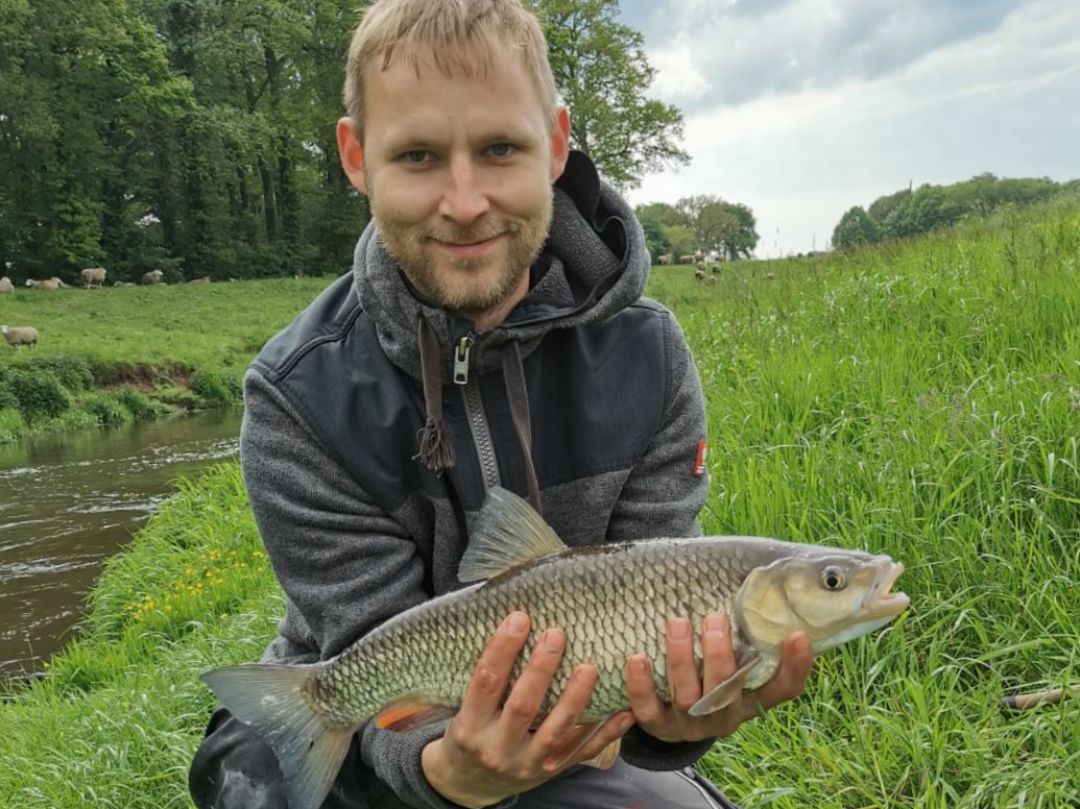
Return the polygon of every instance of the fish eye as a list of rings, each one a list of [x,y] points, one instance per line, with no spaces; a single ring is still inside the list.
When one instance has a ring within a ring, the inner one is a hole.
[[[822,572],[821,577],[821,581],[826,590],[837,591],[844,589],[846,585],[846,578],[843,572],[840,568],[833,566],[828,566]]]

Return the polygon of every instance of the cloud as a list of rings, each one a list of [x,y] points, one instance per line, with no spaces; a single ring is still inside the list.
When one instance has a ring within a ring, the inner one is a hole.
[[[744,0],[740,2],[705,0],[666,0],[648,13],[639,0],[624,4],[624,20],[644,22],[639,28],[645,33],[649,55],[654,64],[686,62],[684,70],[708,79],[681,92],[677,86],[660,83],[653,90],[666,101],[682,105],[687,112],[720,104],[736,104],[762,97],[832,87],[845,82],[883,77],[938,49],[995,30],[1010,11],[1020,6],[1020,0],[904,0]]]
[[[631,196],[632,202],[671,201],[689,194],[710,193],[750,205],[758,217],[759,255],[774,255],[824,247],[844,210],[911,184],[956,182],[988,170],[1000,176],[1048,176],[1059,181],[1080,177],[1080,30],[1080,5],[1068,0],[1039,0],[1015,9],[991,26],[986,16],[967,22],[982,33],[959,30],[961,12],[935,29],[952,31],[948,44],[922,48],[921,54],[898,58],[899,46],[866,62],[863,71],[842,75],[835,69],[803,70],[816,76],[789,90],[745,93],[742,101],[726,101],[702,86],[718,80],[696,58],[683,60],[670,77],[663,67],[659,79],[669,81],[694,103],[678,103],[685,113],[684,146],[693,158],[690,167],[650,177]],[[842,25],[831,25],[833,43],[852,39],[852,30],[867,30],[864,17],[857,14]],[[786,28],[779,27],[775,42],[762,33],[761,50],[779,54],[777,42],[786,42]],[[771,14],[781,14],[805,3],[771,3]],[[916,24],[895,25],[899,42]],[[689,77],[701,77],[695,89]],[[850,49],[837,59],[851,59]]]

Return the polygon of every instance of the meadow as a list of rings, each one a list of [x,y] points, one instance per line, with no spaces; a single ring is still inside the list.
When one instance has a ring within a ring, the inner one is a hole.
[[[240,403],[242,373],[261,345],[333,280],[332,276],[295,279],[271,279],[229,283],[64,289],[49,293],[18,287],[13,294],[0,295],[0,324],[35,327],[40,335],[39,348],[15,350],[0,342],[0,441],[13,441],[31,433],[111,425],[135,419],[158,418],[168,414]]]
[[[719,741],[699,766],[743,807],[912,807],[1080,807],[1080,697],[1014,714],[996,704],[1002,694],[1080,681],[1080,209],[1074,201],[1000,217],[902,244],[807,259],[726,264],[713,284],[697,282],[688,267],[655,268],[648,292],[674,309],[695,352],[709,406],[711,494],[701,520],[708,533],[757,534],[887,552],[907,565],[899,585],[913,599],[911,609],[889,628],[821,656],[805,695]],[[214,703],[196,675],[211,667],[255,659],[272,636],[283,602],[259,545],[236,464],[225,464],[198,481],[186,481],[102,576],[82,638],[51,663],[51,676],[0,707],[0,805],[24,807],[187,807],[186,768]],[[297,303],[314,294],[296,281]]]

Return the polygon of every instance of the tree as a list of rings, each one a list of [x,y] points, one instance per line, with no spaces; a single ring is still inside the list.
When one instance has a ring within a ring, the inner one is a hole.
[[[682,116],[676,107],[644,97],[656,73],[646,58],[642,34],[618,22],[618,0],[531,0],[530,4],[543,23],[549,46],[549,58],[558,89],[571,112],[571,145],[588,153],[604,177],[616,186],[624,189],[638,186],[646,174],[689,162],[689,156],[677,145],[683,134]]]
[[[694,195],[677,200],[675,207],[694,234],[697,248],[706,252],[718,252],[730,259],[745,258],[751,255],[759,240],[756,230],[756,221],[751,210],[746,205],[730,203],[714,195]]]
[[[847,211],[834,229],[832,236],[832,246],[837,249],[845,250],[864,245],[876,243],[881,240],[882,234],[880,226],[861,206],[855,206]]]

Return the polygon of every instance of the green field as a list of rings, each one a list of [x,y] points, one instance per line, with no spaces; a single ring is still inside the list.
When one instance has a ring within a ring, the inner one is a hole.
[[[712,492],[702,519],[707,532],[759,534],[887,552],[908,566],[899,586],[912,596],[912,609],[886,630],[828,653],[818,661],[807,694],[717,744],[701,765],[743,807],[920,807],[1080,807],[1080,698],[1013,715],[996,707],[1002,693],[1080,681],[1080,207],[1056,205],[878,249],[813,259],[726,264],[715,284],[699,283],[689,267],[655,269],[649,291],[674,309],[694,350],[708,399]],[[52,677],[0,711],[0,807],[187,807],[185,771],[213,702],[196,677],[206,668],[255,658],[272,635],[283,604],[258,543],[235,463],[181,489],[105,572],[82,641],[52,663]],[[288,320],[286,297],[298,308],[315,293],[315,281],[232,285],[241,297],[254,298],[247,290],[275,289],[273,316]],[[250,327],[248,353],[277,326]],[[247,363],[243,347],[236,348],[235,368]],[[173,346],[191,336],[178,327]]]
[[[159,417],[165,413],[240,403],[242,372],[264,342],[293,318],[333,277],[264,280],[230,283],[39,291],[22,288],[0,297],[0,324],[35,327],[41,334],[38,349],[13,349],[0,341],[0,441],[17,440],[28,432],[108,425],[134,418]]]

